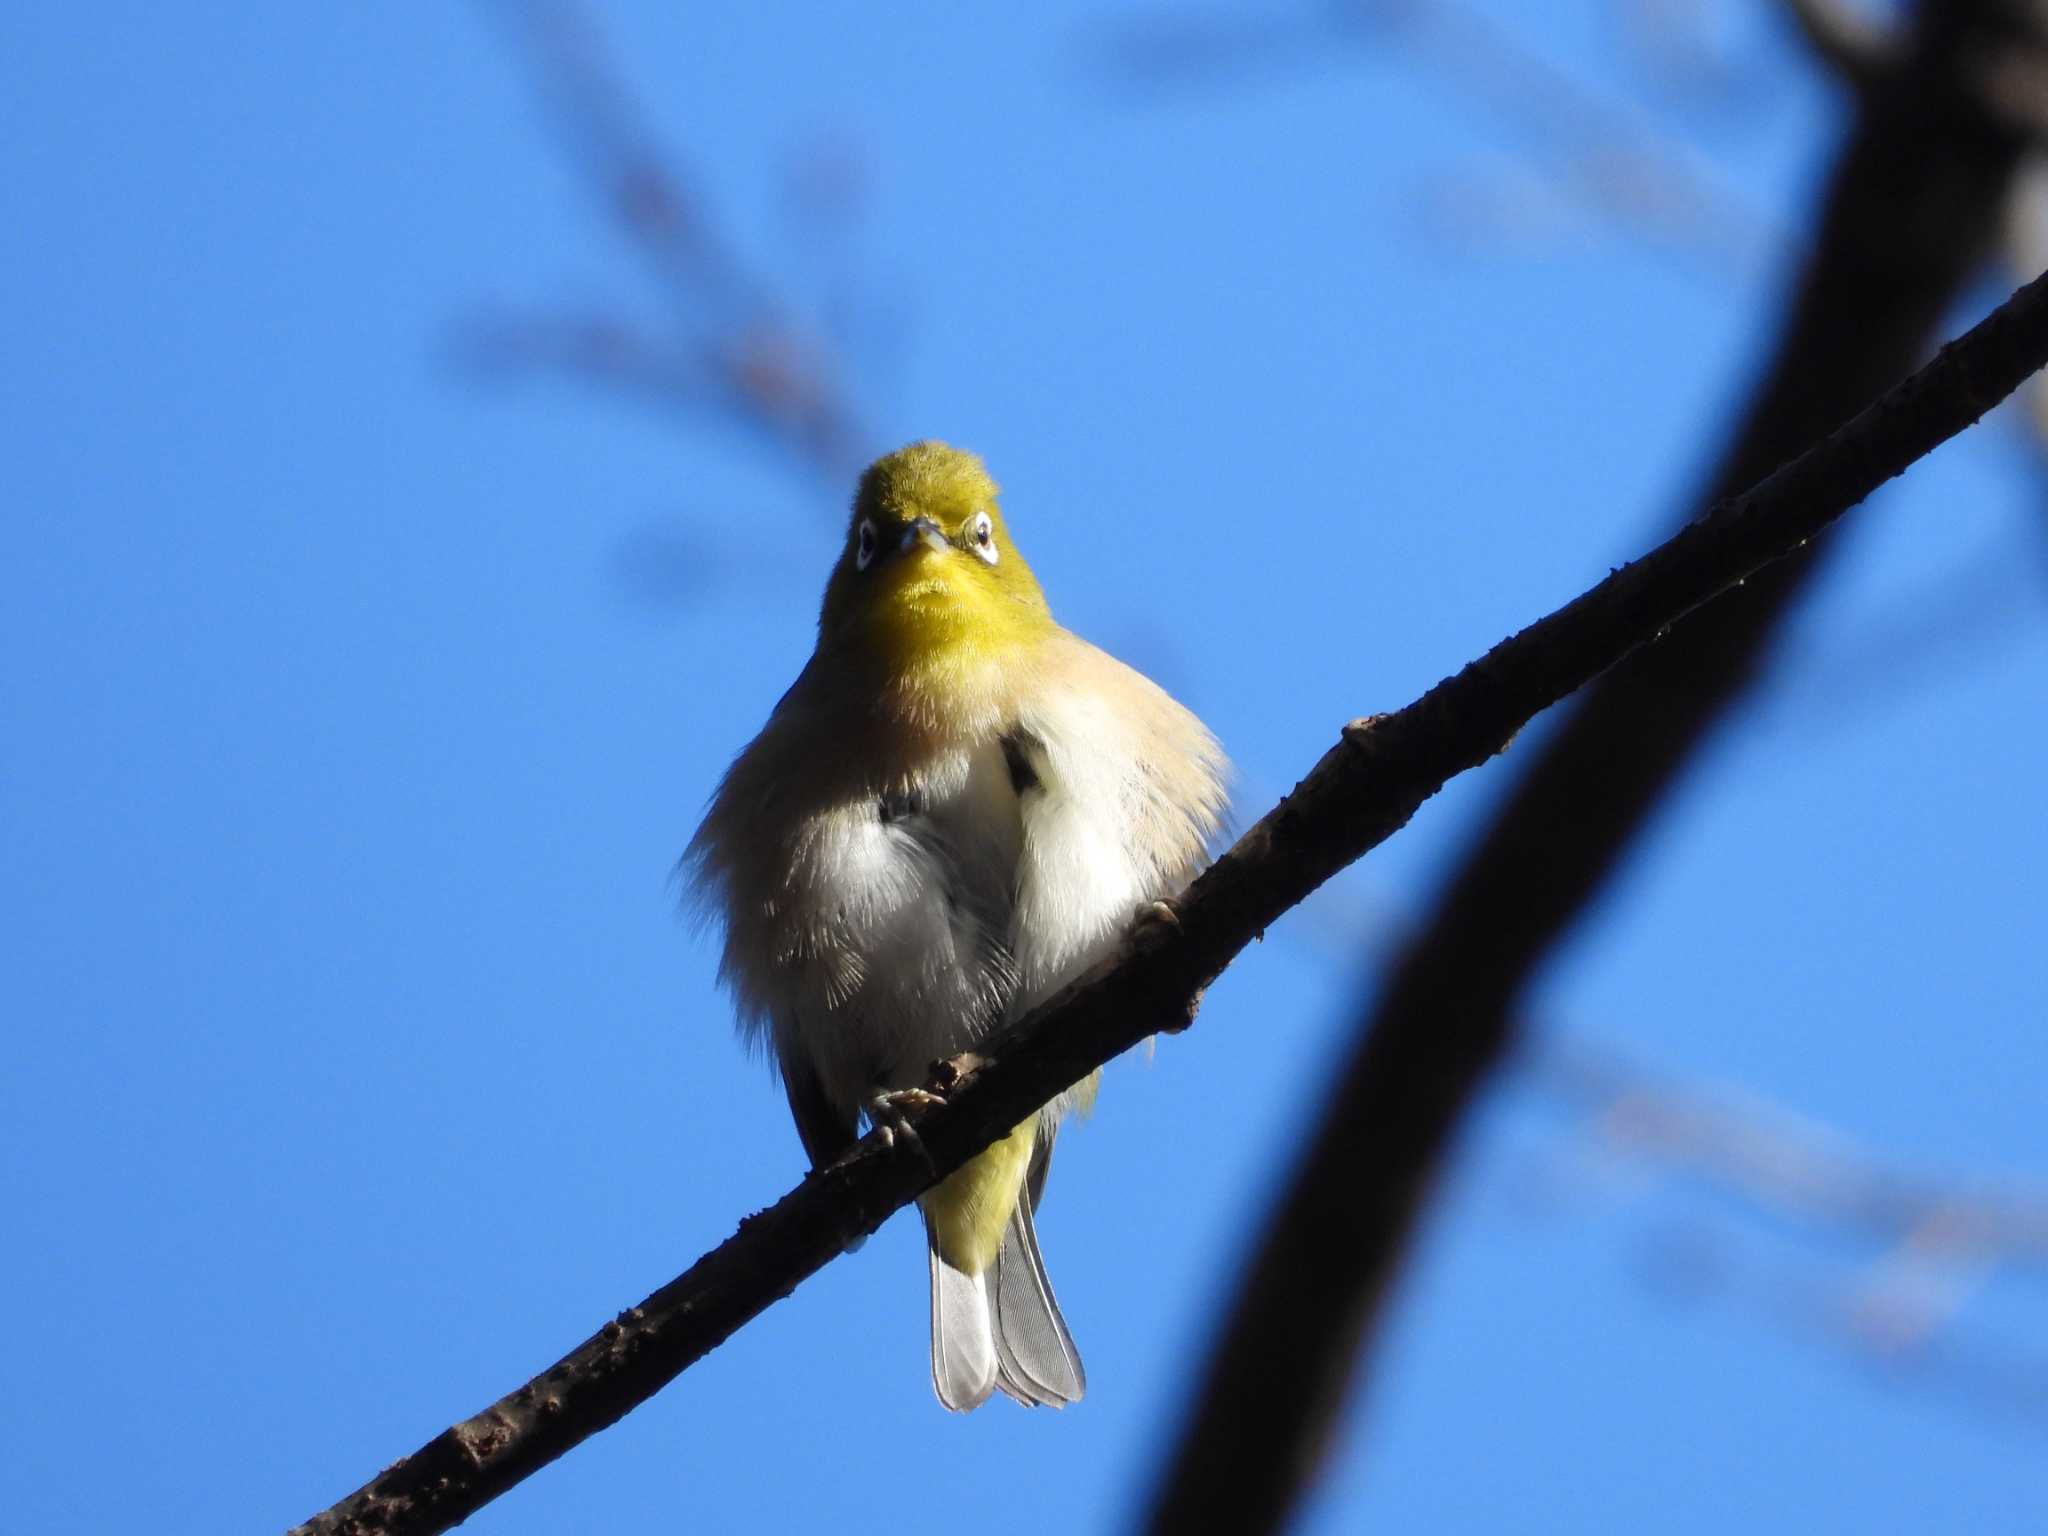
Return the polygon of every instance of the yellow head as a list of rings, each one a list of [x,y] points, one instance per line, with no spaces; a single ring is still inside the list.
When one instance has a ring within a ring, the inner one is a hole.
[[[820,620],[820,647],[865,652],[896,674],[961,668],[995,660],[1052,630],[1053,620],[1035,577],[1011,541],[997,501],[997,486],[978,457],[934,440],[910,445],[876,461],[862,476],[853,506],[846,543],[826,590]]]

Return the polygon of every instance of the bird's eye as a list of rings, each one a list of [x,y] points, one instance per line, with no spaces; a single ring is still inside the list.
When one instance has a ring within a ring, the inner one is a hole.
[[[988,512],[980,512],[971,522],[969,531],[974,553],[990,565],[995,565],[1000,555],[993,541],[993,522]]]
[[[874,558],[877,546],[877,532],[871,520],[863,519],[859,526],[856,547],[856,569],[862,571],[866,570]]]

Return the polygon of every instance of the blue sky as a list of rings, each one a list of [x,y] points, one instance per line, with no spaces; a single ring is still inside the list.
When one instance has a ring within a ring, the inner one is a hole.
[[[11,875],[0,895],[0,1150],[15,1388],[0,1405],[0,1496],[20,1530],[255,1530],[291,1524],[539,1369],[793,1184],[802,1161],[778,1093],[732,1041],[710,942],[679,921],[669,871],[720,771],[801,665],[847,490],[713,412],[668,411],[560,379],[478,377],[450,342],[478,313],[564,308],[660,319],[664,299],[606,221],[510,33],[484,5],[265,8],[15,7],[0,28],[0,275],[9,296],[0,397],[0,829]],[[1662,73],[1605,4],[1490,5],[1504,37],[1669,141],[1715,186],[1717,243],[1646,237],[1575,202],[1540,120],[1418,35],[1324,31],[1305,8],[1164,79],[1122,64],[1157,12],[753,7],[695,14],[624,0],[598,7],[606,47],[724,241],[800,313],[849,316],[846,374],[866,453],[934,434],[984,452],[1059,615],[1172,687],[1232,749],[1253,816],[1359,713],[1395,706],[1656,538],[1711,456],[1759,361],[1842,111],[1763,8],[1731,5],[1714,37],[1737,68],[1729,95]],[[1545,1039],[1609,1044],[1672,1080],[1739,1086],[1937,1175],[2017,1183],[2043,1176],[2042,697],[2048,682],[2037,450],[2002,416],[1918,469],[1859,518],[1764,697],[1711,751],[1539,989]],[[2022,1406],[1849,1346],[1816,1321],[1874,1272],[1855,1243],[1600,1159],[1527,1075],[1503,1082],[1464,1147],[1308,1529],[2011,1529],[2048,1518],[2040,1274],[1995,1273],[1941,1339],[2023,1382]],[[478,1531],[1118,1529],[1142,1503],[1222,1297],[1362,988],[1383,923],[1418,910],[1513,763],[1467,779],[1223,978],[1195,1030],[1111,1071],[1100,1111],[1065,1142],[1041,1236],[1091,1377],[1079,1409],[945,1416],[930,1398],[921,1239],[899,1218],[629,1418],[480,1515]],[[865,216],[829,227],[791,214],[790,170],[828,154],[865,168]],[[1658,1283],[1674,1243],[1713,1279]]]

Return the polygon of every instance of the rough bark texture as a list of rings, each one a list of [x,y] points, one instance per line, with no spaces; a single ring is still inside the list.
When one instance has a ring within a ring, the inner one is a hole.
[[[1826,551],[1824,542],[1760,574],[1603,679],[1507,798],[1359,1022],[1353,1054],[1246,1274],[1151,1518],[1154,1531],[1192,1530],[1197,1516],[1221,1529],[1262,1532],[1280,1526],[1314,1471],[1421,1210],[1463,1116],[1509,1045],[1520,997],[1545,956],[1600,892],[1707,733],[1757,677],[1774,634]],[[2007,6],[1981,3],[1924,6],[1902,64],[1860,99],[1858,122],[1829,186],[1819,231],[1775,358],[1701,504],[1710,504],[1790,459],[1912,368],[1991,249],[2022,145],[1963,85],[2007,33]]]
[[[871,1137],[839,1164],[817,1173],[639,1306],[627,1310],[555,1365],[475,1417],[457,1424],[297,1531],[332,1536],[441,1532],[633,1408],[884,1219],[1089,1071],[1149,1035],[1187,1026],[1208,983],[1275,920],[1338,870],[1399,829],[1447,779],[1500,753],[1526,722],[1737,581],[1791,552],[1916,459],[1972,423],[2048,359],[2048,280],[2031,285],[1962,341],[1812,452],[1490,652],[1398,713],[1353,723],[1298,787],[1255,826],[1175,904],[1176,916],[1137,929],[1126,953],[1060,993],[984,1053],[940,1065],[932,1082],[947,1102],[918,1118],[919,1138],[885,1148]]]

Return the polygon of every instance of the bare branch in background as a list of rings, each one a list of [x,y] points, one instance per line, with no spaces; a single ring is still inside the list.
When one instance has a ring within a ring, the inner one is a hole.
[[[2001,1413],[2021,1409],[2038,1427],[2048,1423],[2048,1355],[1949,1331],[1971,1296],[2001,1279],[2048,1281],[2048,1183],[1916,1169],[1857,1145],[1848,1135],[1750,1091],[1649,1070],[1632,1055],[1595,1042],[1582,1020],[1522,1023],[1527,1044],[1504,1064],[1516,1087],[1566,1111],[1560,1145],[1493,1177],[1511,1193],[1518,1214],[1554,1217],[1598,1203],[1650,1204],[1645,1276],[1675,1296],[1733,1295],[1774,1325],[1820,1339],[1856,1365],[1881,1367],[1896,1385],[1941,1390],[1964,1406]],[[1409,935],[1411,917],[1356,866],[1328,882],[1281,931],[1282,940],[1338,968],[1382,967]],[[1765,1276],[1744,1284],[1735,1211],[1780,1240],[1824,1246],[1825,1257],[1795,1277]],[[1840,679],[1830,672],[1826,684],[1779,708],[1780,724],[1795,746],[1828,722],[1810,699],[1833,700]],[[1714,1225],[1671,1209],[1677,1197],[1695,1189],[1724,1197],[1731,1210]],[[1994,1374],[1967,1364],[1986,1357],[2005,1362]],[[1858,667],[1877,665],[1876,654],[1852,658]],[[1258,785],[1247,783],[1248,798],[1270,798]]]
[[[2011,131],[2037,144],[2048,137],[2048,45],[2036,38],[2022,38],[1978,48],[1962,62],[1964,77],[1987,111],[2004,122]]]
[[[1541,1045],[1516,1064],[1523,1079],[1574,1112],[1586,1136],[1608,1153],[1688,1177],[1747,1202],[1757,1210],[1814,1228],[1830,1228],[1874,1245],[1881,1261],[1863,1289],[1874,1313],[1917,1314],[1910,1327],[1895,1321],[1885,1329],[1887,1343],[1899,1347],[1925,1338],[1950,1316],[1979,1278],[1994,1270],[2030,1271],[2048,1279],[2048,1190],[1966,1182],[1908,1170],[1855,1144],[1837,1132],[1746,1092],[1683,1085],[1647,1074],[1619,1053],[1581,1042]],[[1920,1303],[1941,1292],[1941,1306],[1894,1306],[1881,1299],[1906,1293],[1900,1282],[1911,1271],[1918,1286],[1933,1270],[1951,1271],[1955,1278],[1921,1294]]]
[[[2048,278],[2029,287],[1825,441],[1393,714],[1353,723],[1307,777],[1173,903],[1171,919],[1142,925],[1124,952],[1077,981],[983,1049],[936,1068],[932,1084],[946,1102],[919,1119],[917,1138],[868,1138],[846,1159],[817,1173],[640,1306],[629,1309],[548,1371],[395,1465],[299,1530],[355,1536],[443,1531],[633,1408],[887,1217],[1091,1071],[1150,1035],[1187,1028],[1209,983],[1272,924],[1340,870],[1400,829],[1450,777],[1491,760],[1535,716],[1729,587],[1805,545],[1853,505],[1984,414],[2048,360]],[[1426,1077],[1409,1079],[1415,1100],[1428,1105],[1436,1086]],[[1362,1205],[1384,1207],[1369,1188]]]
[[[587,181],[596,189],[609,222],[641,260],[656,288],[663,313],[642,318],[540,311],[484,314],[458,328],[458,356],[491,374],[531,371],[564,375],[676,410],[734,420],[833,489],[833,507],[875,445],[844,392],[848,369],[824,322],[805,316],[723,238],[713,213],[656,135],[611,63],[596,19],[575,0],[493,0],[489,8],[506,22]]]
[[[1747,284],[1783,261],[1787,242],[1692,149],[1660,132],[1644,115],[1598,94],[1475,8],[1444,0],[1411,0],[1365,8],[1384,17],[1386,36],[1409,52],[1426,71],[1497,117],[1516,134],[1518,151],[1529,155],[1563,196],[1605,222],[1716,276]]]
[[[1716,0],[1615,0],[1624,39],[1632,53],[1652,71],[1660,92],[1723,102],[1754,88],[1753,72],[1733,58],[1723,36],[1726,8]]]
[[[1794,25],[1810,53],[1829,74],[1860,94],[1878,89],[1904,62],[1906,51],[1902,38],[1851,0],[1780,0],[1781,8]]]
[[[1717,278],[1746,283],[1783,260],[1785,241],[1690,149],[1660,133],[1641,113],[1602,97],[1477,9],[1451,0],[1356,0],[1282,16],[1235,9],[1141,13],[1120,23],[1111,39],[1111,57],[1124,82],[1206,82],[1326,62],[1335,48],[1404,53],[1431,76],[1514,132],[1516,154],[1525,158],[1560,206],[1573,206]],[[1433,200],[1446,229],[1476,228],[1473,216],[1515,207],[1528,201],[1511,187],[1466,179],[1451,178]]]
[[[1583,1217],[1589,1204],[1641,1206],[1642,1277],[1667,1297],[1684,1301],[1732,1300],[1767,1324],[1827,1348],[1893,1387],[1940,1394],[1965,1409],[2048,1428],[2048,1355],[1985,1334],[1960,1316],[1974,1294],[1999,1281],[2048,1281],[2048,1183],[1915,1169],[1859,1145],[1842,1132],[1749,1091],[1648,1070],[1631,1054],[1595,1042],[1580,1020],[1524,1022],[1528,1044],[1504,1065],[1515,1087],[1565,1113],[1556,1142],[1491,1173],[1522,1219]],[[1368,887],[1360,865],[1332,880],[1282,930],[1283,940],[1336,967],[1380,966],[1406,936],[1408,919],[1393,898]],[[1745,1253],[1760,1237],[1821,1250],[1802,1264],[1761,1262]],[[1694,1192],[1718,1197],[1717,1220],[1686,1208]],[[1817,724],[1812,710],[1787,712],[1804,731]]]
[[[2048,1187],[1910,1169],[1749,1091],[1688,1083],[1645,1071],[1622,1053],[1581,1040],[1538,1044],[1513,1062],[1517,1080],[1568,1112],[1575,1156],[1556,1159],[1534,1193],[1524,1186],[1522,1210],[1554,1206],[1561,1191],[1606,1200],[1663,1192],[1704,1192],[1750,1213],[1780,1237],[1833,1238],[1824,1256],[1795,1268],[1743,1258],[1725,1223],[1664,1218],[1651,1235],[1651,1271],[1663,1290],[1688,1298],[1730,1297],[1779,1326],[1824,1342],[1897,1384],[1939,1391],[1980,1411],[2023,1415],[2036,1430],[2048,1425],[2048,1354],[1982,1335],[1959,1318],[1971,1298],[1997,1280],[2048,1280]]]
[[[1153,1529],[1174,1531],[1204,1519],[1249,1532],[1277,1529],[1296,1504],[1328,1441],[1428,1196],[1472,1105],[1513,1042],[1524,988],[1556,944],[1598,895],[1714,727],[1765,671],[1778,629],[1829,546],[1825,542],[1746,583],[1600,683],[1530,764],[1359,1021],[1352,1054],[1243,1280],[1153,1515]],[[1860,105],[1858,126],[1834,174],[1818,239],[1774,363],[1704,500],[1710,502],[1789,458],[1921,357],[1957,296],[1991,258],[2023,145],[1957,84],[1957,58],[2027,25],[1996,0],[1923,7],[1909,64]]]

